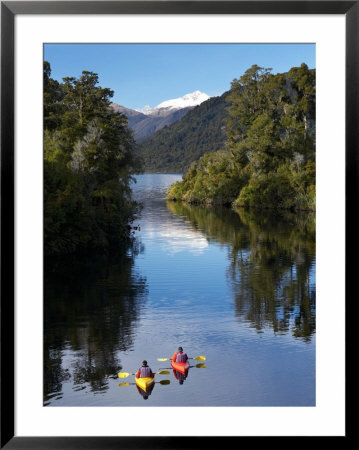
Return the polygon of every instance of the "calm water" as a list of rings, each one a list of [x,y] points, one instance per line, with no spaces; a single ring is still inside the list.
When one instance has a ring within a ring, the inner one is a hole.
[[[165,203],[166,189],[182,176],[174,174],[146,174],[138,177],[134,189],[136,197],[144,203],[143,210],[136,223],[135,244],[122,255],[78,260],[60,259],[46,261],[45,288],[44,405],[55,406],[315,406],[315,219],[309,214],[279,216],[221,209],[185,206],[177,203]],[[206,355],[206,368],[198,368],[194,359],[186,379],[181,384],[171,369],[170,375],[157,375],[155,387],[146,401],[135,386],[133,375],[124,380],[117,377],[118,371],[135,372],[144,358],[154,370],[171,367],[168,362],[158,362],[157,358],[169,358],[180,344],[190,357]],[[170,384],[160,384],[160,380],[169,380]],[[122,382],[129,382],[128,386],[118,386]]]

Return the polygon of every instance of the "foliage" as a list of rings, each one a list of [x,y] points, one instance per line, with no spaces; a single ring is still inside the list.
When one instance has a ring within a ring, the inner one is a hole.
[[[45,62],[44,67],[44,236],[46,253],[70,253],[81,249],[98,248],[105,249],[129,237],[129,224],[133,220],[137,205],[131,198],[130,182],[133,174],[140,170],[139,164],[132,152],[133,140],[124,115],[114,112],[109,106],[113,93],[110,89],[98,87],[98,75],[84,71],[79,78],[64,78],[62,85],[50,78],[51,71],[49,63]]]
[[[168,198],[172,200],[180,200],[192,203],[232,203],[236,206],[263,208],[277,208],[311,210],[315,210],[315,72],[303,64],[299,67],[292,68],[288,73],[273,75],[270,70],[254,65],[238,80],[234,78],[227,100],[229,104],[226,126],[226,137],[225,148],[215,153],[204,155],[198,162],[193,164],[184,176],[182,181],[169,189]]]
[[[198,163],[193,163],[188,171],[183,177],[183,181],[175,183],[168,191],[167,198],[173,200],[180,199],[189,203],[224,204],[231,204],[236,195],[246,181],[246,177],[244,173],[239,177],[233,161],[228,152],[222,150],[214,153],[208,153],[203,156]]]
[[[226,97],[228,93],[226,93],[221,96],[212,98],[204,102],[188,112],[182,119],[157,131],[152,137],[138,146],[138,154],[143,158],[146,172],[183,172],[188,169],[192,162],[196,161],[207,152],[212,152],[222,149],[225,140],[224,125],[224,120],[226,116]]]

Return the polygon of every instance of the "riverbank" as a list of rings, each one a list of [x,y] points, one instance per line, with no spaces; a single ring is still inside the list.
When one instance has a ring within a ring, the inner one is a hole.
[[[230,162],[230,154],[222,151],[220,156],[208,154],[197,163],[193,163],[191,167],[183,177],[182,181],[177,181],[167,190],[167,201],[178,201],[193,205],[220,206],[229,206],[235,208],[247,208],[261,210],[316,211],[315,164],[308,162],[304,168],[294,168],[288,164],[282,166],[275,172],[250,175],[249,172],[237,170]],[[227,162],[220,167],[213,168],[214,162],[218,157]]]

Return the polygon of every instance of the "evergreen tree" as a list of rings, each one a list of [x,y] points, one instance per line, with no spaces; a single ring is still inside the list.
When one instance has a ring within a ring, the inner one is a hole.
[[[133,220],[137,207],[131,196],[130,183],[132,176],[140,170],[139,163],[133,155],[133,139],[124,115],[114,112],[110,107],[110,99],[113,95],[111,89],[98,87],[98,75],[84,71],[80,78],[64,78],[64,83],[60,84],[50,78],[51,71],[49,63],[44,63],[44,204],[45,250],[50,253],[72,252],[80,249],[97,248],[106,249],[113,243],[117,246],[120,241],[129,237],[129,223]]]
[[[231,203],[235,206],[241,206],[261,208],[315,209],[315,72],[303,64],[299,67],[293,68],[286,74],[272,74],[270,69],[262,68],[256,65],[247,70],[240,79],[234,79],[227,100],[229,104],[226,131],[227,138],[224,151],[204,155],[195,166],[191,167],[182,182],[171,187],[168,193],[169,199],[186,201],[192,203]]]

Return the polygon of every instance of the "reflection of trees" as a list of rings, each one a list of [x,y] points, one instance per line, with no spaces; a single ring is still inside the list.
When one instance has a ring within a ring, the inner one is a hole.
[[[213,240],[219,243],[227,245],[230,243],[234,249],[243,247],[249,244],[249,239],[248,234],[243,230],[239,216],[235,212],[228,208],[224,207],[217,207],[219,208],[200,206],[194,206],[180,202],[167,202],[167,206],[170,211],[175,214],[183,217],[190,222],[194,230],[198,230],[205,234],[209,241]]]
[[[220,209],[191,206],[172,201],[167,207],[174,213],[182,216],[192,224],[193,228],[205,233],[208,237],[220,243],[230,245],[230,264],[228,270],[228,275],[233,288],[237,318],[248,322],[259,331],[269,326],[276,332],[285,333],[290,330],[294,337],[309,340],[315,329],[315,280],[312,280],[315,263],[315,219],[313,214],[293,214],[289,213],[276,214],[239,210],[235,212],[225,208]]]
[[[290,329],[295,337],[299,337],[308,340],[315,330],[315,283],[312,279],[315,262],[315,225],[313,215],[299,215],[265,216],[240,210],[238,212],[243,225],[247,227],[250,238],[250,245],[245,252],[239,252],[231,259],[230,273],[234,290],[238,317],[243,317],[251,323],[259,330],[270,324],[275,332],[286,332]]]
[[[108,379],[117,373],[121,368],[118,354],[118,350],[127,350],[132,344],[134,322],[138,315],[139,302],[143,299],[146,292],[145,280],[133,271],[133,256],[125,253],[114,257],[103,256],[75,259],[67,258],[45,259],[44,305],[44,403],[61,391],[63,381],[72,377],[74,390],[81,390],[85,384],[94,392],[100,392],[107,389]],[[66,353],[71,353],[71,361],[67,362]]]

